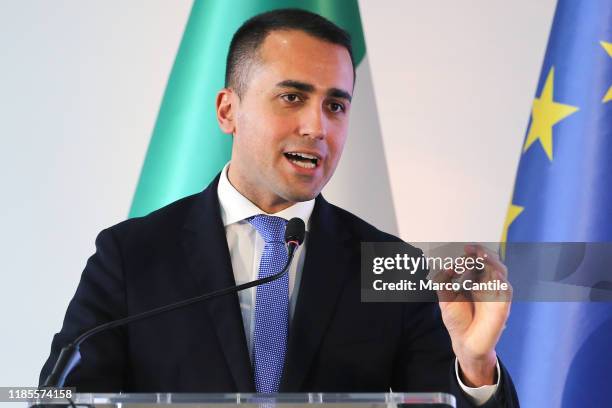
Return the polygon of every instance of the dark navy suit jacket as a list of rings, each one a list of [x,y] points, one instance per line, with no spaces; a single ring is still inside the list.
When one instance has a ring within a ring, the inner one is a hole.
[[[318,196],[311,218],[305,259],[295,312],[291,324],[281,392],[388,392],[390,387],[397,392],[451,392],[458,397],[459,406],[470,406],[456,381],[450,339],[440,317],[437,303],[361,303],[360,298],[360,242],[365,241],[400,241]],[[128,220],[103,231],[97,237],[95,254],[88,260],[76,293],[69,305],[61,331],[53,339],[50,356],[40,373],[41,382],[47,377],[61,348],[87,329],[103,323],[235,284],[217,194],[218,177],[203,192],[180,200],[144,217]],[[82,361],[65,382],[81,392],[255,392],[254,381],[237,294],[232,294],[100,334],[87,340],[81,347]],[[502,367],[501,386],[486,406],[519,406],[509,374]]]

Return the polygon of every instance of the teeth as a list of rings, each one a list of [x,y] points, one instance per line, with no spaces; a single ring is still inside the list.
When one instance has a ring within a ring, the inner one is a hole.
[[[307,168],[311,169],[316,167],[316,165],[314,163],[310,162],[305,162],[297,160],[291,159],[289,159],[291,162],[300,167]]]
[[[312,159],[317,160],[317,158],[316,156],[304,153],[297,152],[295,153],[290,153],[294,155],[295,155],[308,159]]]
[[[298,152],[289,152],[284,154],[291,162],[300,167],[310,169],[315,168],[318,164],[319,159],[314,155]]]

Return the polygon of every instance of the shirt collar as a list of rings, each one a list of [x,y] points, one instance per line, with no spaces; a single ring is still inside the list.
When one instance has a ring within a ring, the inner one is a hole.
[[[306,226],[306,230],[308,230],[309,222],[315,203],[315,199],[296,203],[289,207],[283,210],[273,214],[268,214],[259,208],[240,193],[230,182],[227,176],[227,172],[230,164],[229,161],[224,167],[221,173],[217,191],[221,209],[221,215],[224,227],[242,221],[250,217],[261,214],[268,215],[272,215],[289,220],[295,217],[301,218]]]

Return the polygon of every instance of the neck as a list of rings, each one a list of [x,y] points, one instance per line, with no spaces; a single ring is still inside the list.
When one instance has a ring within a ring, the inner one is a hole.
[[[249,188],[249,183],[243,182],[239,175],[232,171],[232,165],[230,164],[227,175],[228,180],[233,187],[242,195],[267,214],[274,214],[294,205],[295,203],[281,198],[272,194],[267,194],[259,192],[253,188]]]

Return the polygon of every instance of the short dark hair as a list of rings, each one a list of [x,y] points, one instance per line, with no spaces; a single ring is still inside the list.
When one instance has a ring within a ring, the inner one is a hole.
[[[257,15],[246,21],[235,33],[231,41],[226,61],[225,86],[233,88],[240,98],[246,90],[249,70],[257,58],[257,52],[269,33],[278,30],[299,30],[330,43],[340,45],[347,49],[353,66],[353,73],[355,77],[355,64],[352,50],[350,34],[330,21],[319,15],[305,10],[291,9],[278,9]]]

